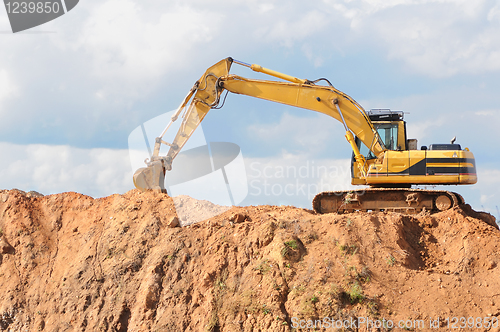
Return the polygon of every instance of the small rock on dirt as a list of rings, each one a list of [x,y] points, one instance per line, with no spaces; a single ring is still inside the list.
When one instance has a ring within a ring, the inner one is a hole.
[[[0,253],[2,254],[6,254],[11,253],[15,250],[14,249],[3,237],[1,238],[0,239]]]
[[[174,216],[173,216],[169,218],[167,222],[167,226],[171,228],[178,227],[180,226],[178,217]]]
[[[26,195],[26,197],[30,198],[31,197],[43,197],[44,195],[36,191],[29,191]]]
[[[235,214],[234,214],[228,219],[231,221],[235,223],[240,223],[244,221],[246,217],[244,215],[237,213]]]

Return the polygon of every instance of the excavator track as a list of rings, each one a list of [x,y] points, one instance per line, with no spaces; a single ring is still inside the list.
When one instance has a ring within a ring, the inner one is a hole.
[[[418,213],[424,210],[433,213],[444,211],[460,205],[464,204],[464,200],[460,194],[454,192],[439,190],[430,190],[403,188],[366,188],[357,190],[322,192],[315,196],[313,200],[313,207],[314,211],[321,214],[330,213],[348,213],[358,211],[389,211],[410,214]]]

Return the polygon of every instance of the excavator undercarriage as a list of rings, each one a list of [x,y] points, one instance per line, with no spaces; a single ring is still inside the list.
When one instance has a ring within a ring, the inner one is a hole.
[[[432,213],[444,211],[464,203],[462,196],[454,192],[438,190],[430,190],[403,188],[367,188],[350,191],[338,191],[322,192],[315,196],[312,203],[314,211],[321,214],[328,213],[348,213],[358,211],[385,211],[398,212],[408,214],[413,214],[425,211]]]

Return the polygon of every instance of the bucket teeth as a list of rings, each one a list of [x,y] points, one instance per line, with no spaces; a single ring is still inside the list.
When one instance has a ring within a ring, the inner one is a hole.
[[[141,168],[136,171],[133,177],[134,184],[136,188],[142,191],[151,190],[159,192],[166,192],[164,185],[165,171],[161,161],[154,161],[149,164],[148,167]]]

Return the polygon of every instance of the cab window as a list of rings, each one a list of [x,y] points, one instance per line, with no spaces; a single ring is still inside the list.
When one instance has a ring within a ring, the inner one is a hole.
[[[358,139],[356,136],[355,141],[360,152],[365,158],[367,160],[374,159],[375,157],[374,155],[359,138]],[[353,161],[354,159],[354,153],[353,155]]]
[[[387,149],[392,150],[397,150],[398,134],[398,124],[384,123],[374,123],[374,125],[383,142]],[[361,154],[368,160],[376,158],[374,154],[369,150],[367,146],[356,137],[355,141]]]
[[[387,149],[392,150],[397,150],[398,134],[398,127],[397,123],[393,124],[388,123],[386,124],[374,124],[376,129],[378,133],[385,145]]]

